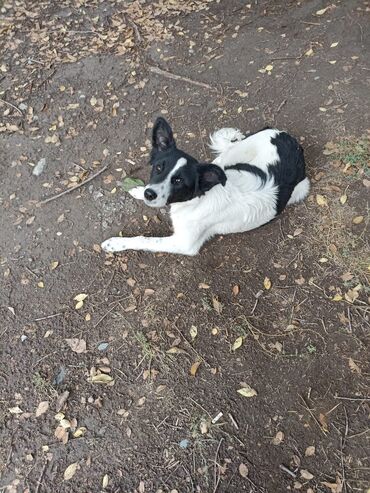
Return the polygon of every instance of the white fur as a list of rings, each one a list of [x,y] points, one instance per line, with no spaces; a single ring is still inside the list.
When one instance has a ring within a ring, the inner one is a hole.
[[[214,235],[243,232],[254,229],[272,220],[276,215],[276,195],[278,191],[272,178],[264,184],[256,174],[235,170],[226,170],[227,180],[225,186],[217,185],[203,195],[186,202],[172,204],[170,212],[174,231],[173,236],[158,238],[143,237],[125,238],[110,238],[101,245],[106,252],[116,252],[129,249],[190,255],[195,255],[206,241]],[[279,158],[275,147],[271,142],[271,137],[275,137],[280,132],[276,130],[265,130],[246,138],[237,129],[221,129],[211,137],[211,147],[218,155],[214,162],[221,167],[238,163],[249,163],[266,171],[268,166],[274,165]],[[294,203],[304,199],[309,191],[309,182],[307,178],[296,186],[290,199],[289,203]],[[141,191],[136,190],[135,195],[139,198],[143,197],[144,186]],[[175,167],[181,165],[181,158]]]

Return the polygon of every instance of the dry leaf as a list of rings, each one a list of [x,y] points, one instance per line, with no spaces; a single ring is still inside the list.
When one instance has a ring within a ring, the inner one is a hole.
[[[78,438],[84,436],[85,432],[86,434],[87,429],[85,427],[81,427],[77,429],[72,435],[74,438]]]
[[[78,301],[75,306],[75,309],[78,310],[82,308],[84,304],[84,302],[82,301]]]
[[[221,303],[216,296],[213,296],[212,298],[212,302],[214,310],[218,313],[216,314],[221,314],[222,310],[222,305]]]
[[[77,295],[74,298],[74,300],[79,302],[80,301],[84,301],[88,296],[88,295],[84,293],[81,293]]]
[[[107,488],[107,487],[109,483],[109,476],[106,474],[105,474],[102,481],[102,487],[103,489]]]
[[[344,298],[339,294],[337,293],[332,299],[334,301],[340,301]]]
[[[324,207],[324,206],[328,206],[327,199],[323,195],[319,194],[317,194],[316,197],[316,201],[318,205]]]
[[[274,445],[278,445],[283,441],[284,437],[284,433],[281,431],[280,430],[272,440],[272,444]]]
[[[301,477],[307,480],[310,480],[314,478],[314,475],[309,472],[308,470],[302,469],[300,472]]]
[[[364,218],[363,216],[358,216],[354,217],[352,221],[354,225],[355,223],[356,225],[362,223]]]
[[[72,339],[65,339],[66,342],[73,352],[79,353],[83,353],[87,352],[86,345],[86,341],[82,339],[74,338],[70,338]]]
[[[114,381],[112,376],[102,373],[100,374],[98,374],[91,377],[91,382],[93,383],[106,384],[110,383]]]
[[[351,289],[344,295],[346,300],[350,303],[354,303],[354,302],[359,296],[359,292],[355,289]]]
[[[201,434],[205,434],[208,433],[209,429],[209,424],[206,422],[208,421],[202,420],[200,424],[200,428]]]
[[[239,285],[234,285],[232,289],[233,295],[236,296],[239,294],[240,290],[240,289]]]
[[[265,277],[263,284],[265,289],[268,290],[270,289],[272,285],[271,280],[267,277]]]
[[[343,194],[340,198],[340,202],[343,206],[346,203],[348,198],[346,194]]]
[[[171,347],[169,350],[165,351],[169,354],[186,354],[186,351],[178,347],[174,346],[175,347]]]
[[[74,476],[76,472],[78,467],[78,463],[76,462],[69,465],[64,472],[64,479],[65,481],[69,480]]]
[[[361,374],[361,370],[359,366],[356,364],[352,358],[349,358],[348,363],[350,368],[352,372],[357,372],[355,373]]]
[[[249,471],[248,467],[243,463],[242,462],[239,466],[239,473],[241,477],[246,478],[247,478]]]
[[[269,64],[271,65],[267,65],[265,68],[265,70],[269,72],[273,70],[273,65]]]
[[[326,12],[329,8],[330,7],[326,7],[322,9],[317,11],[316,14],[316,15],[320,16],[326,13]]]
[[[332,493],[342,493],[343,489],[343,485],[342,481],[338,478],[337,477],[336,483],[322,482],[321,484],[325,486],[332,491],[330,492]],[[369,491],[365,492],[368,493],[368,492]]]
[[[195,376],[201,363],[201,361],[197,361],[191,366],[190,370],[190,374],[193,376]]]
[[[319,421],[321,425],[323,430],[326,432],[328,431],[328,429],[327,416],[325,414],[321,413],[319,415]]]
[[[257,394],[256,390],[252,388],[249,385],[247,386],[237,390],[237,392],[241,395],[245,397],[252,397],[257,395]]]
[[[235,341],[232,346],[232,350],[234,351],[241,347],[243,343],[243,337],[239,336],[241,337],[238,337]]]
[[[189,332],[190,332],[191,339],[193,340],[197,337],[198,331],[196,326],[192,325]]]
[[[204,283],[199,283],[199,286],[198,284],[199,289],[209,289],[210,287],[208,284]]]
[[[311,48],[305,52],[305,56],[312,56],[314,53],[313,49]]]
[[[50,269],[53,270],[54,270],[58,267],[59,263],[58,261],[53,261],[50,266]]]
[[[330,46],[330,48],[333,48],[337,46],[338,44],[338,42],[333,42]]]
[[[49,406],[49,402],[47,401],[43,401],[41,402],[40,402],[36,410],[35,415],[37,417],[38,417],[43,414],[48,410]]]
[[[315,455],[315,446],[310,446],[306,448],[305,453],[305,457],[310,457]]]

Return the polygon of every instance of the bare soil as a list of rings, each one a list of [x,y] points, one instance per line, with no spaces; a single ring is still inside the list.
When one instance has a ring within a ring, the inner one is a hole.
[[[344,493],[369,491],[369,279],[369,58],[369,1],[237,1],[49,1],[0,2],[0,158],[0,316],[0,490],[9,493],[136,492],[208,493],[267,492]],[[298,136],[305,150],[313,190],[306,203],[287,209],[276,221],[248,234],[214,238],[195,258],[132,252],[113,257],[104,255],[97,245],[113,234],[168,234],[169,227],[167,210],[153,211],[134,201],[121,187],[125,177],[147,179],[151,124],[160,113],[170,120],[182,148],[204,160],[211,158],[207,145],[207,134],[224,125],[254,132],[268,123]],[[86,184],[47,203],[41,202],[82,182],[106,167],[103,172]],[[43,158],[46,165],[39,177],[33,174],[33,168]]]

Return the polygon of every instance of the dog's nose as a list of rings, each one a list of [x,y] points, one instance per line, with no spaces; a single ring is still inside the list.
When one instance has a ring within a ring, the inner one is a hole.
[[[144,191],[144,196],[148,201],[152,201],[156,199],[157,197],[157,195],[155,191],[149,188]]]

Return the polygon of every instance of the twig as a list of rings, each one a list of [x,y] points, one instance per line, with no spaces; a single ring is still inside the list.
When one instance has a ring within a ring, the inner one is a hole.
[[[273,61],[276,60],[286,60],[293,59],[298,60],[302,58],[304,54],[302,54],[298,56],[291,56],[279,57],[275,57],[269,59]]]
[[[218,456],[219,451],[224,438],[222,437],[219,442],[216,452],[214,463],[214,486],[213,493],[216,493],[220,480],[220,474],[217,474],[218,471],[219,473],[219,467],[217,462]]]
[[[239,428],[238,424],[234,418],[231,413],[228,413],[228,415],[232,423],[237,430],[239,429]]]
[[[52,318],[62,315],[62,313],[60,312],[55,314],[54,314],[43,317],[38,318],[33,320],[35,322],[36,322]]]
[[[279,113],[283,106],[287,103],[287,99],[286,99],[282,101],[278,107],[275,113],[275,114]]]
[[[23,112],[16,106],[9,102],[5,100],[0,98],[0,102],[1,102],[11,107],[17,111],[21,116],[23,116]]]
[[[46,469],[48,464],[48,462],[45,462],[44,466],[40,474],[35,491],[35,493],[39,493],[39,492],[41,485],[42,480]]]
[[[45,205],[45,204],[57,199],[64,195],[74,191],[75,190],[85,185],[94,179],[101,174],[108,168],[109,164],[107,164],[101,169],[97,172],[82,182],[68,189],[67,189],[60,193],[56,195],[50,197],[38,203],[40,204],[37,205]]]
[[[338,396],[334,396],[335,399],[343,400],[356,401],[370,401],[370,397],[350,397]]]
[[[341,455],[341,460],[342,476],[342,480],[344,489],[344,493],[348,493],[345,470],[343,455],[345,453],[343,452],[346,441],[346,440],[348,433],[348,428],[349,428],[347,411],[345,407],[343,406],[344,407],[345,417],[345,428],[344,437],[341,438],[341,451],[340,449]]]
[[[309,407],[306,402],[304,398],[299,394],[298,394],[300,398],[304,404],[304,406],[316,423],[321,431],[324,435],[325,437],[327,432],[325,431],[318,420]]]
[[[113,305],[112,308],[109,309],[97,322],[94,326],[95,329],[104,319],[104,318],[116,308],[118,303],[117,303]]]
[[[282,464],[280,464],[279,467],[280,469],[288,474],[295,479],[297,475],[292,471],[288,468]]]
[[[350,439],[360,436],[361,436],[368,433],[369,431],[370,433],[370,428],[367,429],[359,433],[348,436],[347,438]]]
[[[185,77],[163,70],[158,67],[153,66],[149,65],[149,70],[153,73],[175,80],[180,80],[188,83],[194,85],[205,88],[214,91],[216,89],[208,84],[201,82]]]

